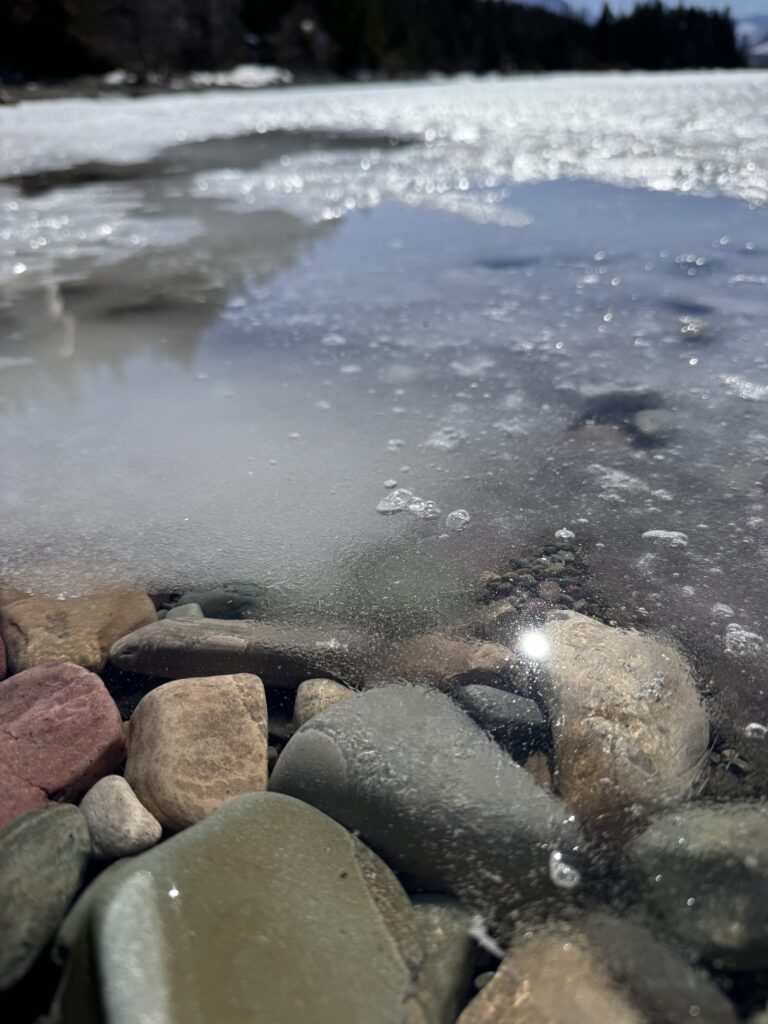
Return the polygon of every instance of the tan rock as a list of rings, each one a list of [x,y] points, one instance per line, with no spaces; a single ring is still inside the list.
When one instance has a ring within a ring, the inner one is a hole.
[[[131,719],[129,750],[125,776],[143,805],[168,829],[177,831],[203,819],[217,808],[240,794],[267,789],[267,710],[263,684],[257,675],[236,674],[176,680],[154,689],[142,698]]]
[[[297,689],[294,710],[294,724],[297,729],[311,718],[338,702],[357,696],[357,691],[351,689],[343,684],[333,680],[319,678],[303,681]]]
[[[94,857],[104,860],[111,860],[140,853],[159,842],[162,836],[162,827],[155,817],[141,804],[128,782],[122,776],[110,775],[99,780],[86,794],[80,804],[80,809],[87,821]]]
[[[15,672],[56,661],[68,661],[98,673],[105,665],[109,649],[118,639],[155,620],[156,612],[153,603],[146,593],[122,592],[96,596],[59,600],[44,596],[23,595],[18,590],[3,590],[0,594],[0,630],[6,643],[9,666]]]
[[[637,632],[612,628],[576,612],[550,612],[537,644],[536,686],[548,709],[552,726],[556,784],[564,800],[577,812],[586,827],[598,832],[616,830],[641,817],[644,811],[679,801],[689,793],[705,758],[709,737],[708,721],[687,664],[674,648]]]
[[[548,791],[553,791],[553,782],[551,769],[549,759],[545,753],[539,751],[531,754],[525,762],[523,766],[529,773],[537,784]]]
[[[506,677],[516,659],[512,651],[502,645],[480,640],[459,639],[446,635],[434,633],[413,637],[403,642],[395,653],[392,670],[395,675],[408,682],[425,684],[448,690],[469,683],[490,683]]]

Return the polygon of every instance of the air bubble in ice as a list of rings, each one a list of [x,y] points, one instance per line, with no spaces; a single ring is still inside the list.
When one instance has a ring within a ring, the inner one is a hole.
[[[747,738],[759,740],[765,740],[768,735],[768,726],[757,722],[752,722],[744,727],[744,734]]]
[[[563,541],[570,541],[575,540],[575,533],[567,528],[563,528],[556,531],[554,536],[556,540]]]
[[[397,481],[392,478],[385,480],[383,486],[388,489],[392,489],[397,487]]]
[[[413,496],[406,506],[407,510],[418,518],[437,518],[441,513],[441,511],[434,501],[428,500],[415,496]]]
[[[550,854],[549,863],[549,874],[552,881],[557,887],[569,891],[577,888],[581,883],[581,873],[574,867],[565,862],[562,855],[559,851],[554,851]]]
[[[465,529],[470,525],[471,517],[467,510],[463,509],[456,509],[447,515],[446,520],[446,527],[457,532]]]
[[[408,507],[414,496],[412,492],[404,488],[397,488],[380,501],[377,506],[377,511],[382,514],[393,514],[402,511]]]

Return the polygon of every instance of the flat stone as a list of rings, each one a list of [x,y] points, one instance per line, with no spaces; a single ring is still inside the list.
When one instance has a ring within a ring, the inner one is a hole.
[[[118,667],[143,674],[166,678],[248,672],[258,674],[267,686],[295,687],[306,679],[329,675],[350,683],[362,682],[372,655],[368,638],[362,633],[342,627],[297,626],[284,623],[206,619],[195,621],[175,621],[166,619],[142,628],[118,641],[110,650],[110,659]]]
[[[522,928],[495,974],[459,1017],[457,1024],[651,1024],[676,1024],[693,1018],[712,1024],[737,1024],[736,1010],[703,971],[698,970],[640,925],[605,914],[594,914],[573,922],[553,921],[539,927]]]
[[[3,738],[0,754],[0,827],[28,810],[46,805],[49,800],[75,801],[101,777],[115,771],[123,763],[125,752],[120,715],[112,698],[99,677],[76,664],[54,663],[26,670],[0,683],[0,734]]]
[[[535,685],[550,714],[558,789],[563,797],[593,832],[620,831],[646,811],[677,802],[689,794],[703,764],[709,740],[708,721],[688,666],[675,648],[632,630],[615,629],[575,612],[552,611],[538,635],[538,647],[530,653],[536,665]]]
[[[269,788],[304,799],[355,831],[397,870],[406,873],[428,891],[454,893],[475,905],[503,912],[523,903],[565,896],[550,874],[552,856],[561,854],[565,862],[576,862],[583,840],[571,813],[559,800],[543,790],[446,695],[432,689],[393,684],[336,705],[309,721],[289,740],[273,772]]]
[[[535,701],[494,687],[472,684],[459,689],[456,694],[456,700],[477,724],[496,741],[515,754],[524,755],[537,747],[542,743],[547,730],[544,715]]]
[[[433,633],[410,638],[402,643],[395,652],[391,671],[392,675],[410,683],[419,683],[447,690],[471,683],[492,683],[502,681],[507,675],[515,659],[512,651],[502,645],[480,640],[458,639],[446,635]]]
[[[0,630],[6,642],[9,666],[14,673],[55,661],[72,662],[98,673],[104,667],[110,646],[121,637],[155,620],[156,612],[152,600],[145,593],[121,592],[97,596],[59,600],[43,596],[19,596],[19,591],[1,591],[0,596]]]
[[[200,605],[196,603],[180,604],[168,610],[164,617],[173,620],[191,620],[200,619],[204,617],[203,611]]]
[[[737,802],[728,804],[690,804],[658,815],[644,832],[634,837],[625,848],[632,880],[642,902],[662,920],[665,928],[697,956],[727,970],[762,970],[768,969],[768,808],[763,804]]]
[[[256,675],[236,674],[178,680],[161,685],[143,697],[132,716],[125,776],[140,801],[165,828],[177,832],[204,818],[226,802],[243,793],[267,788],[267,709],[263,684]]]
[[[89,858],[90,840],[85,819],[78,809],[70,804],[26,813],[0,831],[0,990],[5,990],[21,978],[32,965],[55,932],[81,883]]]
[[[98,859],[111,860],[140,853],[159,842],[162,836],[162,827],[155,817],[141,804],[128,782],[122,776],[110,775],[101,779],[87,792],[80,805],[80,809],[85,817],[91,837],[93,856]]]
[[[454,1024],[471,981],[474,963],[475,945],[471,935],[471,915],[455,900],[448,896],[416,896],[413,902],[417,923],[422,936],[425,957],[417,983],[417,999],[425,1011],[425,1015],[432,1024]]]
[[[424,956],[414,911],[390,869],[347,831],[308,805],[280,795],[263,793],[239,797],[199,824],[131,860],[114,865],[84,893],[62,930],[68,945],[58,944],[59,955],[71,950],[70,963],[56,1005],[64,1024],[82,1024],[87,993],[98,989],[104,1023],[161,1019],[166,1024],[251,1024],[259,1020],[275,1024],[433,1024],[417,1004],[414,980]]]
[[[194,590],[185,592],[177,604],[182,605],[193,603],[199,605],[206,617],[221,619],[264,619],[282,610],[290,603],[290,595],[283,589],[270,585],[232,582],[204,590]]]
[[[294,710],[294,722],[296,728],[334,704],[357,696],[357,691],[350,688],[334,680],[322,679],[311,679],[301,683],[297,689]]]

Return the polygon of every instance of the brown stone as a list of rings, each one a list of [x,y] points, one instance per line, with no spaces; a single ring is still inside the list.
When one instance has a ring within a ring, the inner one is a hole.
[[[7,672],[7,660],[6,647],[2,636],[0,636],[0,681],[5,679]]]
[[[264,687],[259,677],[248,673],[176,680],[156,688],[142,698],[131,719],[129,750],[125,776],[141,802],[167,829],[178,831],[204,818],[218,808],[240,794],[267,789],[267,713]]]
[[[613,628],[575,612],[552,611],[540,633],[537,657],[536,686],[549,711],[554,745],[555,781],[562,796],[589,829],[599,832],[621,830],[649,810],[677,802],[689,795],[705,757],[709,739],[708,720],[686,661],[673,647],[632,630]]]
[[[313,679],[302,682],[297,689],[294,710],[294,724],[297,729],[311,718],[338,702],[349,699],[358,695],[356,691],[334,680],[322,679]]]
[[[105,665],[110,646],[123,636],[155,620],[156,614],[152,601],[145,593],[125,592],[62,600],[41,596],[20,595],[18,591],[0,591],[0,629],[6,642],[9,666],[15,672],[55,661],[70,662],[98,672]]]
[[[102,776],[115,771],[122,764],[125,754],[120,717],[117,707],[99,677],[79,666],[65,663],[52,663],[12,676],[0,684],[0,826],[26,811],[47,805],[48,800],[75,801]]]
[[[499,644],[478,640],[459,639],[441,634],[426,634],[410,638],[402,643],[395,653],[392,670],[395,675],[408,682],[425,684],[446,690],[470,683],[491,683],[498,682],[507,676],[515,660],[511,650]]]

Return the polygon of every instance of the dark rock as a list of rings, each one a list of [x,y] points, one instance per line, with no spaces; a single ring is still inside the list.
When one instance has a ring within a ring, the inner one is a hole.
[[[547,732],[545,720],[540,708],[533,700],[489,686],[469,685],[456,692],[456,700],[473,719],[497,742],[515,754],[523,755],[540,746],[544,740]]]
[[[644,832],[632,839],[626,848],[630,875],[645,906],[652,910],[676,938],[701,958],[715,963],[719,968],[741,970],[765,970],[768,966],[768,805],[741,802],[728,804],[692,804],[658,815]]]
[[[20,979],[34,962],[54,933],[81,883],[90,853],[90,841],[86,820],[75,806],[66,805],[30,812],[18,818],[0,831],[0,990],[4,990]]]
[[[304,680],[315,677],[332,676],[349,683],[362,682],[372,653],[369,640],[364,634],[342,627],[298,626],[274,622],[230,621],[213,619],[174,621],[166,618],[136,631],[115,644],[110,651],[110,659],[120,668],[155,676],[169,678],[240,673],[258,674],[267,686],[295,687]]]
[[[0,768],[0,826],[28,810],[46,805],[48,800],[75,801],[100,778],[115,771],[124,762],[125,750],[120,716],[117,707],[98,676],[77,665],[57,662],[20,672],[0,683],[0,734],[4,735]]]
[[[423,941],[425,958],[417,981],[417,998],[430,1024],[454,1024],[470,984],[474,962],[474,943],[471,937],[471,915],[450,897],[430,896],[418,896],[413,904],[417,922]]]
[[[198,824],[144,854],[113,866],[80,899],[61,932],[72,957],[56,1005],[64,1024],[84,1024],[83,1008],[98,990],[102,1015],[95,1019],[111,1022],[161,1019],[166,1024],[208,1021],[218,1024],[248,1024],[258,1020],[274,1024],[433,1024],[421,1011],[414,982],[425,955],[414,911],[395,877],[379,859],[344,829],[306,804],[282,796],[261,793],[239,797]]]
[[[355,830],[395,868],[433,892],[451,892],[480,907],[504,912],[521,904],[565,895],[560,876],[552,873],[554,862],[578,862],[583,840],[572,815],[560,801],[537,786],[526,770],[515,763],[446,695],[430,689],[395,685],[365,693],[355,699],[334,706],[305,724],[285,746],[271,778],[270,788],[305,800]],[[574,871],[567,886],[578,884],[579,874]]]

